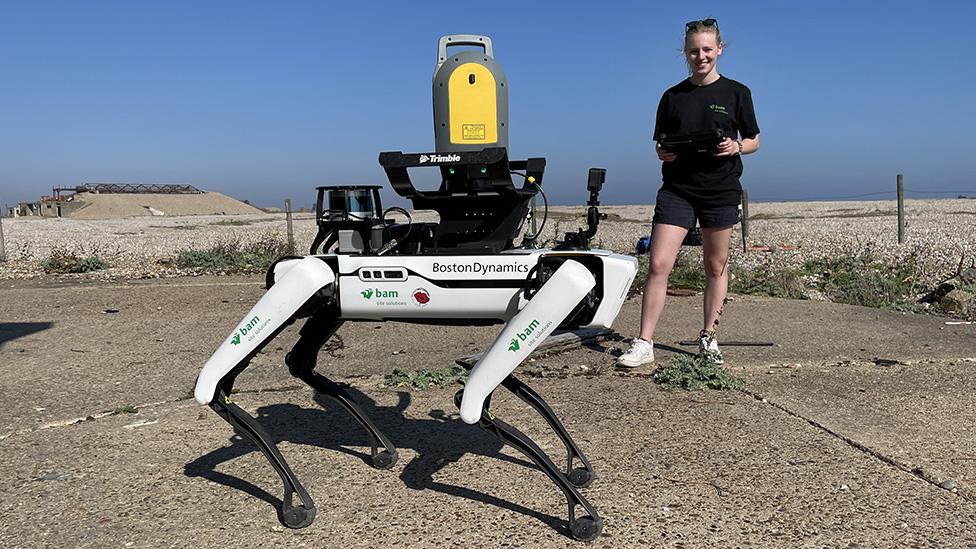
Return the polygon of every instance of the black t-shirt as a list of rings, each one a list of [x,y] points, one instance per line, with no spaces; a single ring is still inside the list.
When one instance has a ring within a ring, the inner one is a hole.
[[[720,129],[724,136],[734,139],[755,137],[759,132],[749,87],[723,76],[714,82],[704,86],[697,86],[687,79],[667,90],[662,97],[658,107],[653,140],[658,141],[665,135],[681,135],[707,133]],[[664,187],[697,203],[706,206],[736,205],[740,202],[741,187],[739,181],[743,169],[741,156],[717,157],[707,153],[693,154],[678,154],[676,160],[661,163]]]

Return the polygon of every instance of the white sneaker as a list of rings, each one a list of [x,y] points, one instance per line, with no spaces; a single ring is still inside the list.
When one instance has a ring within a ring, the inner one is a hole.
[[[699,354],[702,355],[707,354],[713,359],[716,364],[721,365],[725,363],[721,352],[718,346],[716,334],[714,331],[710,331],[702,330],[699,335]]]
[[[632,343],[630,349],[620,356],[617,360],[617,365],[628,367],[637,367],[654,361],[653,347],[653,343],[640,338],[635,338]]]

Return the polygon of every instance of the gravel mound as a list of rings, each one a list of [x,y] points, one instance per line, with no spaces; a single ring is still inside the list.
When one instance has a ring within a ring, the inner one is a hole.
[[[237,215],[246,214],[262,214],[261,210],[220,193],[208,192],[197,194],[147,194],[126,193],[100,194],[84,192],[73,195],[73,200],[83,204],[79,209],[72,212],[68,217],[72,219],[93,220],[114,219],[145,216]]]

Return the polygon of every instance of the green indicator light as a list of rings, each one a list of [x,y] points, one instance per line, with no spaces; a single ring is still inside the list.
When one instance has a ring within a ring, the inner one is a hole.
[[[454,168],[449,168],[449,174],[454,175],[455,173],[455,172]]]
[[[482,167],[480,170],[481,173],[483,174],[487,173],[487,169],[486,167]]]

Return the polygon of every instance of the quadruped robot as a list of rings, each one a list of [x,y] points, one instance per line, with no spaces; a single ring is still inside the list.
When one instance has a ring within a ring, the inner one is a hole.
[[[391,321],[443,325],[506,325],[487,351],[470,370],[467,382],[454,398],[463,422],[479,425],[529,457],[567,497],[569,533],[578,540],[593,540],[602,532],[602,519],[577,488],[588,486],[595,477],[591,465],[545,400],[511,373],[555,329],[612,325],[636,273],[637,261],[632,257],[587,248],[601,218],[598,197],[606,172],[591,168],[587,184],[590,196],[586,228],[569,234],[552,249],[536,249],[538,234],[525,236],[518,247],[514,244],[529,213],[528,201],[540,191],[546,159],[508,160],[507,83],[500,67],[495,63],[489,37],[473,35],[442,36],[433,81],[436,152],[420,154],[382,152],[378,158],[395,192],[411,201],[415,210],[435,210],[441,219],[435,223],[414,223],[402,208],[382,209],[378,186],[319,186],[316,210],[318,231],[308,256],[279,259],[267,272],[267,291],[204,365],[195,387],[195,400],[209,407],[259,447],[285,484],[279,518],[286,527],[303,528],[311,524],[317,512],[313,502],[261,425],[230,399],[234,382],[253,357],[290,324],[304,318],[298,341],[284,359],[291,374],[345,408],[369,434],[373,467],[391,468],[398,459],[396,446],[371,421],[343,388],[315,371],[318,352],[344,321]],[[566,447],[566,468],[562,471],[534,441],[490,412],[490,399],[499,384],[539,412]],[[407,169],[430,167],[440,170],[441,184],[436,190],[418,190],[411,181]],[[394,210],[406,215],[406,224],[385,219]],[[512,174],[522,177],[522,186],[513,184]]]

